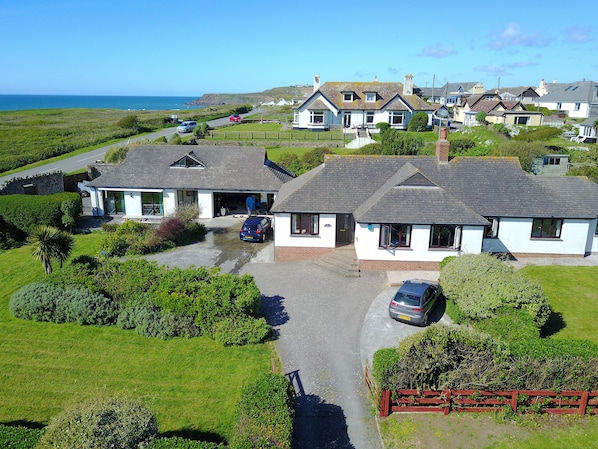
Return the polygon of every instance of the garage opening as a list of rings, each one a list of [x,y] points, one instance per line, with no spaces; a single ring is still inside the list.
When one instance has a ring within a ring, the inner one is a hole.
[[[253,196],[256,213],[265,215],[269,212],[270,208],[274,201],[274,194],[261,195],[257,192],[219,192],[214,194],[214,216],[226,214],[246,214],[247,212],[246,201],[248,196]]]

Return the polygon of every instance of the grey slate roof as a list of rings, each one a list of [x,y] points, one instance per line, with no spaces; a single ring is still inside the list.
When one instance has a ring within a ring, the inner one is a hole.
[[[272,207],[272,212],[325,213],[352,213],[358,222],[390,222],[464,224],[480,225],[488,224],[484,217],[529,217],[594,218],[598,209],[591,202],[579,200],[580,195],[568,180],[560,184],[568,189],[566,194],[554,194],[564,176],[551,178],[553,185],[523,171],[517,158],[461,157],[446,163],[439,163],[436,157],[408,156],[327,156],[323,165],[283,185]],[[584,192],[598,190],[598,186],[588,180]]]
[[[538,100],[542,103],[551,102],[571,102],[590,103],[598,101],[598,83],[591,81],[581,81],[572,83],[562,84],[557,88],[552,89],[545,95]]]
[[[225,191],[278,191],[283,183],[295,178],[293,174],[267,159],[266,150],[258,147],[231,147],[188,145],[151,145],[131,148],[124,162],[91,182],[91,186],[103,188],[150,189],[174,188],[179,189],[200,189]],[[194,167],[172,167],[183,158],[201,163]]]

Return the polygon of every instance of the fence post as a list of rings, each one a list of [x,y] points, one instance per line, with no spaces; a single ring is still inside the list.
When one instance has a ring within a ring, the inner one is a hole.
[[[579,411],[579,415],[583,417],[584,416],[585,416],[586,411],[589,398],[589,391],[583,391],[581,395],[580,406]]]
[[[444,415],[448,415],[450,413],[451,403],[451,390],[449,389],[447,390],[445,390],[446,404],[444,408]]]
[[[391,397],[390,390],[382,390],[381,398],[380,403],[380,417],[388,417],[390,412],[390,399]]]
[[[516,390],[512,391],[511,406],[513,412],[517,412],[518,395],[518,391]]]

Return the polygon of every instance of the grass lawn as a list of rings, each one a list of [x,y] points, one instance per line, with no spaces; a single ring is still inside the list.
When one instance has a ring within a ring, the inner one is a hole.
[[[12,318],[8,310],[10,295],[21,286],[44,276],[41,264],[31,258],[29,246],[0,253],[0,399],[0,423],[27,422],[46,425],[49,419],[71,404],[95,395],[122,395],[140,400],[156,414],[160,432],[223,441],[228,437],[234,423],[234,410],[243,386],[258,375],[270,370],[271,348],[268,344],[241,347],[225,348],[207,338],[160,340],[140,336],[131,331],[122,331],[115,327],[88,327],[69,324],[38,323]],[[75,254],[97,254],[100,240],[99,233],[76,236]]]
[[[551,338],[574,339],[586,339],[598,343],[598,299],[598,267],[537,266],[529,266],[522,269],[521,273],[539,282],[550,300],[553,311],[560,315],[565,324],[564,328],[550,329]]]

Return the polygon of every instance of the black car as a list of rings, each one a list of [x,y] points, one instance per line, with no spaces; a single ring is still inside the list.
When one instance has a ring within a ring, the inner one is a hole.
[[[441,287],[436,283],[429,281],[416,279],[405,281],[390,301],[389,308],[389,316],[393,319],[422,326],[426,326],[431,312],[434,307],[442,295]]]
[[[243,224],[240,230],[240,240],[249,241],[253,241],[264,242],[266,238],[267,234],[271,228],[271,219],[267,217],[261,217],[257,216],[247,218]]]

